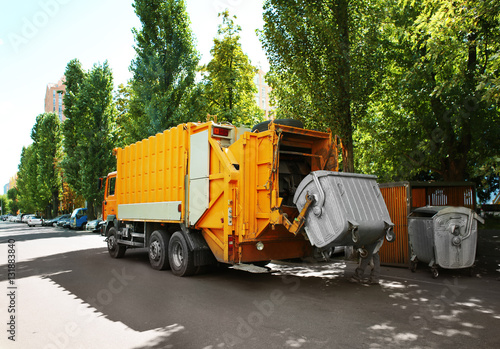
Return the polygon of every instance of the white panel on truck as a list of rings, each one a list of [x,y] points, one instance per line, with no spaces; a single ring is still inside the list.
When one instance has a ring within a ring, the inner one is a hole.
[[[208,137],[209,137],[208,129],[199,133],[190,136],[189,172],[189,202],[188,200],[189,213],[188,220],[190,225],[194,225],[209,207],[209,171],[210,149]]]
[[[157,202],[149,203],[127,204],[118,205],[118,216],[122,220],[157,220],[180,221],[181,217],[181,213],[179,210],[180,201],[172,201],[170,202]]]

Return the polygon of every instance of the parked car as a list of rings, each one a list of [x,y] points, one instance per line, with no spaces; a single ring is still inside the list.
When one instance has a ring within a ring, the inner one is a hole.
[[[44,226],[57,226],[57,224],[61,219],[65,218],[69,218],[71,216],[68,214],[64,214],[55,218],[47,220],[44,220],[43,223]]]
[[[102,220],[101,219],[97,219],[86,223],[86,231],[96,232],[100,231],[101,223],[102,225]]]
[[[69,227],[69,226],[70,217],[69,216],[67,217],[61,218],[57,223],[56,222],[57,226],[62,227]],[[65,226],[66,225],[68,226]]]
[[[40,216],[34,215],[32,215],[28,217],[27,223],[29,227],[33,227],[37,225],[43,226],[43,220]]]
[[[70,220],[70,228],[73,229],[83,229],[85,226],[87,222],[87,216],[86,211],[87,213],[87,208],[76,208],[71,215]]]
[[[23,223],[27,223],[29,218],[35,215],[33,214],[26,214],[22,216],[22,221]]]
[[[11,222],[16,222],[17,216],[12,215],[12,216],[9,217],[8,221]]]

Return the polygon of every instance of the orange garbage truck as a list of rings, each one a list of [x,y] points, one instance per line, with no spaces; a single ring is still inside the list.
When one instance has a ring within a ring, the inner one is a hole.
[[[393,239],[392,225],[374,176],[338,173],[337,140],[331,133],[305,129],[292,120],[275,120],[256,125],[253,130],[211,122],[182,124],[131,145],[113,150],[117,159],[117,169],[103,178],[105,189],[103,205],[103,228],[110,257],[121,258],[129,248],[147,248],[151,266],[157,270],[170,269],[177,277],[195,274],[205,266],[217,263],[225,263],[244,270],[252,271],[270,261],[312,256],[314,249],[325,251],[333,246],[360,245],[375,241],[385,234],[388,240]],[[369,191],[361,194],[357,191]]]

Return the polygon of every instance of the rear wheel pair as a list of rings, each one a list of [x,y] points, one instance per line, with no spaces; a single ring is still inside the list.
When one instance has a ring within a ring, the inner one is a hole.
[[[194,264],[193,252],[189,250],[186,239],[180,231],[176,232],[170,236],[164,231],[153,231],[150,239],[149,252],[149,258],[151,266],[155,269],[160,270],[170,269],[174,275],[181,276],[186,276],[194,274],[196,271]]]
[[[151,235],[149,242],[149,249],[148,253],[151,266],[157,270],[162,270],[171,269],[173,274],[179,276],[187,276],[192,275],[200,269],[194,266],[194,258],[193,253],[189,248],[186,239],[183,234],[179,231],[171,235],[162,230],[156,230]],[[108,233],[107,244],[109,255],[114,258],[120,258],[124,256],[126,250],[126,246],[118,243],[118,233],[115,227],[111,227]]]

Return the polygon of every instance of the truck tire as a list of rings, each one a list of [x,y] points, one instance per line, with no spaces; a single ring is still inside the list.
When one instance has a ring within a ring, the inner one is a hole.
[[[303,124],[300,120],[292,119],[275,119],[274,122],[275,124],[289,126],[300,128],[303,128]],[[269,127],[270,120],[266,120],[266,121],[260,123],[253,126],[252,131],[253,132],[257,131],[259,132],[263,132],[268,130],[268,125]]]
[[[149,246],[149,260],[152,268],[158,270],[162,270],[169,269],[170,267],[168,255],[169,237],[165,231],[161,230],[156,230],[151,234]]]
[[[111,257],[116,258],[122,258],[124,255],[126,250],[126,246],[118,244],[117,240],[118,236],[117,231],[115,227],[111,227],[109,230],[108,234],[107,243],[108,251]]]
[[[171,269],[173,274],[177,276],[187,276],[192,275],[196,272],[196,268],[194,265],[194,259],[193,252],[189,250],[187,242],[182,232],[178,231],[172,235],[168,247],[168,255]]]

